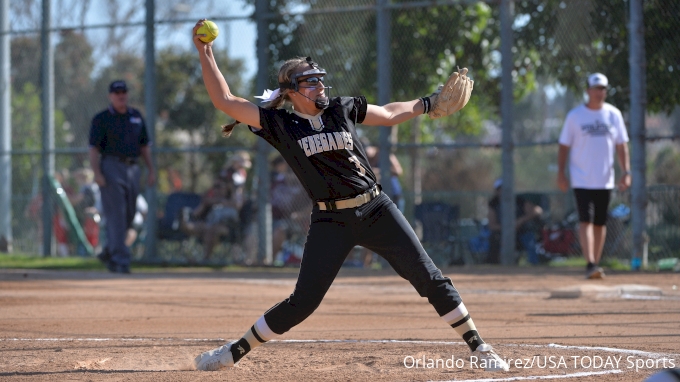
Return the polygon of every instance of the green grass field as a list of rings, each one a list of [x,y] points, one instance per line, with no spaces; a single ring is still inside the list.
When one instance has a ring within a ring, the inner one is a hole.
[[[88,257],[44,257],[26,254],[0,254],[0,268],[31,269],[52,269],[75,270],[104,270],[105,268],[96,258]]]
[[[64,270],[105,270],[103,264],[93,257],[43,257],[35,255],[18,253],[14,254],[0,254],[0,269],[29,269]],[[135,270],[154,271],[166,271],[171,269],[198,270],[198,269],[205,270],[209,269],[216,270],[230,270],[235,271],[247,269],[254,269],[240,266],[217,266],[213,267],[203,266],[168,265],[169,264],[141,264],[133,263]],[[559,261],[550,263],[549,266],[554,267],[585,267],[586,264],[584,259],[580,257],[572,257]],[[609,269],[618,270],[629,270],[630,268],[626,262],[616,259],[608,259],[603,261],[602,265]],[[295,268],[279,268],[282,270],[289,270]],[[529,266],[525,263],[520,263],[520,266]]]
[[[56,270],[106,271],[104,265],[94,257],[44,257],[36,255],[14,253],[16,254],[4,254],[0,253],[0,269],[31,269]],[[248,267],[232,265],[226,266],[210,266],[200,265],[192,266],[179,264],[175,265],[171,264],[157,264],[137,263],[133,262],[133,271],[152,272],[193,272],[216,271],[243,272],[257,270],[259,267]],[[286,273],[297,272],[296,268],[265,267],[269,272],[273,271]]]

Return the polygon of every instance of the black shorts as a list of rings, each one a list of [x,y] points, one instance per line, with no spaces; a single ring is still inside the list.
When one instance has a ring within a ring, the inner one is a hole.
[[[608,207],[610,200],[611,190],[607,189],[580,189],[576,188],[573,190],[576,200],[577,208],[580,222],[589,223],[600,226],[604,226],[606,223]]]

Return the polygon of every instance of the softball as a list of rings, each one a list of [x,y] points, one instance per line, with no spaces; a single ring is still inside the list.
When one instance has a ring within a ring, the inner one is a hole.
[[[196,33],[200,35],[201,34],[207,35],[199,38],[203,42],[207,43],[211,42],[216,39],[219,33],[219,30],[217,26],[213,21],[205,20],[202,26],[198,28]]]

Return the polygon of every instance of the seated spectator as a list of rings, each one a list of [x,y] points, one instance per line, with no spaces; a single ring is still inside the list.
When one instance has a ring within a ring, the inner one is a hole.
[[[73,231],[70,230],[63,211],[58,207],[54,209],[53,224],[53,230],[57,247],[57,256],[66,257],[73,253],[74,253],[74,240],[72,240]],[[54,177],[61,186],[62,190],[70,202],[76,193],[72,184],[73,180],[72,180],[70,172],[67,168],[64,168],[60,171],[55,171]]]
[[[220,172],[220,178],[232,182],[238,186],[244,186],[247,179],[247,172],[252,165],[249,152],[244,151],[238,151],[231,156],[224,165]]]
[[[516,199],[516,218],[515,225],[517,246],[526,251],[528,262],[533,265],[539,265],[539,260],[536,248],[536,240],[537,228],[533,223],[543,212],[542,208],[532,203],[527,199],[517,196]],[[489,240],[489,256],[487,260],[488,263],[500,263],[501,221],[501,206],[500,199],[502,184],[501,178],[494,183],[494,195],[489,202],[488,217],[488,225],[491,232]]]
[[[79,221],[90,244],[96,248],[99,244],[99,237],[101,217],[100,215],[101,207],[101,196],[99,187],[94,180],[94,175],[92,170],[88,168],[82,168],[74,172],[74,176],[78,188],[78,192],[70,198]]]
[[[365,149],[369,161],[379,183],[389,182],[393,192],[389,196],[402,212],[404,207],[403,192],[399,177],[403,174],[403,169],[398,159],[395,154],[390,153],[389,157],[390,165],[390,174],[389,179],[385,180],[382,179],[380,173],[380,158],[379,147],[371,144],[366,140],[364,140]]]
[[[400,211],[404,212],[405,203],[402,186],[399,178],[403,173],[403,169],[398,159],[394,153],[390,153],[389,157],[390,167],[390,175],[388,179],[382,179],[380,171],[380,158],[379,147],[371,144],[366,138],[363,141],[369,162],[376,176],[378,183],[383,184],[389,181],[391,189],[390,199],[396,204]],[[364,268],[369,268],[380,269],[381,266],[378,260],[378,256],[374,253],[366,248],[362,248],[361,253]]]
[[[230,236],[232,240],[237,240],[240,231],[239,222],[239,212],[243,206],[245,195],[244,189],[247,176],[247,169],[251,167],[250,157],[247,152],[237,152],[226,162],[212,186],[203,196],[198,206],[188,214],[184,214],[180,220],[180,229],[187,234],[199,237],[203,241],[204,253],[204,261],[209,261],[214,248],[222,237]]]
[[[138,237],[142,231],[144,227],[144,223],[146,219],[148,212],[148,204],[144,196],[140,192],[136,200],[136,211],[132,222],[132,226],[128,228],[125,241],[126,246],[131,247],[136,241]]]
[[[282,249],[285,242],[295,236],[305,236],[309,227],[312,208],[313,204],[306,191],[282,156],[277,156],[271,163],[272,170],[271,179],[271,192],[270,196],[271,200],[272,218],[273,227],[272,232],[272,253],[276,256]]]

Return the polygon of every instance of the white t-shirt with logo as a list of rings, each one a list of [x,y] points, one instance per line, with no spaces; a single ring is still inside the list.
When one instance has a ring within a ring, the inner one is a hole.
[[[570,164],[569,169],[572,188],[597,189],[614,189],[614,170],[613,165],[616,152],[615,145],[626,143],[629,140],[621,112],[611,104],[605,103],[601,109],[593,110],[581,105],[571,110],[566,117],[559,140],[559,144],[570,147]]]

